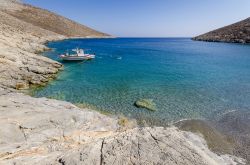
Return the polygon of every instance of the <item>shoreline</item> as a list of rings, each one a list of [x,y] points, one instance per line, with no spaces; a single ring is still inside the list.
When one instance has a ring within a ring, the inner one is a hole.
[[[74,113],[78,113],[81,112],[85,114],[84,117],[86,114],[84,113],[89,113],[94,114],[98,116],[101,115],[100,117],[96,117],[101,121],[105,121],[100,123],[102,125],[105,123],[109,125],[107,125],[108,127],[104,131],[102,127],[98,126],[97,132],[95,134],[101,130],[108,133],[108,134],[104,136],[105,138],[109,139],[114,137],[119,138],[121,138],[119,134],[123,134],[125,133],[129,135],[127,136],[133,136],[133,134],[137,134],[142,138],[146,138],[146,136],[145,135],[141,135],[140,131],[144,132],[144,131],[148,132],[150,130],[154,132],[160,131],[161,133],[166,132],[162,130],[161,131],[162,127],[150,127],[152,128],[146,127],[137,128],[133,123],[128,123],[131,121],[127,121],[124,118],[122,122],[121,120],[119,125],[119,120],[117,119],[117,115],[114,119],[114,117],[107,117],[109,116],[98,114],[100,113],[95,111],[84,109],[79,110],[75,111],[74,109]],[[0,100],[2,96],[3,97],[5,98],[5,97],[9,98],[5,104],[0,106],[2,110],[7,111],[5,110],[10,111],[11,109],[7,108],[10,106],[11,108],[14,104],[15,107],[19,107],[18,109],[22,108],[22,107],[28,105],[26,106],[30,107],[29,103],[25,101],[24,103],[23,101],[28,99],[31,104],[33,104],[32,102],[33,98],[30,97],[19,93],[15,93],[19,91],[14,90],[9,93],[0,95]],[[197,145],[191,142],[193,138],[195,139],[199,139],[202,141],[198,144],[203,146],[203,147],[207,148],[206,151],[211,156],[208,161],[211,163],[210,161],[215,162],[219,161],[220,158],[218,159],[216,154],[212,153],[207,147],[205,141],[201,140],[203,138],[202,137],[190,132],[185,132],[178,130],[176,130],[176,127],[172,125],[168,126],[170,127],[165,127],[164,130],[168,131],[168,135],[170,131],[171,133],[171,138],[173,135],[175,138],[171,140],[178,140],[178,139],[175,135],[177,132],[184,135],[185,134],[189,135],[188,138],[184,136],[184,137],[188,139],[184,140],[192,144],[188,150],[185,151],[185,154],[188,154],[189,150],[193,147],[192,145]],[[15,156],[18,152],[22,151],[23,152],[29,152],[26,147],[25,151],[23,147],[19,148],[20,147],[16,148],[14,152],[6,157],[6,156],[0,156],[0,162],[1,160],[6,163],[19,161],[23,160],[25,161],[29,161],[28,157],[24,156]],[[59,108],[62,103],[64,104],[65,103],[64,107],[67,109],[72,109],[78,108],[73,105],[73,104],[63,101],[51,100],[52,99],[42,98],[34,98],[34,102],[39,102],[39,104],[35,103],[34,104],[34,105],[39,106],[40,102],[45,102],[51,102],[51,107],[53,104],[53,107],[61,109],[62,108]],[[24,123],[18,126],[22,133],[24,130],[24,137],[25,137],[24,141],[27,141],[27,137],[32,138],[33,131],[37,132],[40,126],[38,127],[31,126],[30,123],[28,126],[29,120],[33,120],[34,116],[32,114],[32,117],[28,117],[31,119],[26,119],[28,123],[24,124],[26,123],[23,121]],[[242,162],[243,160],[240,159],[235,157],[229,156],[224,155],[223,160],[221,163],[225,161],[233,162],[232,161]],[[54,152],[50,152],[46,151],[48,155],[47,159],[51,161],[55,159],[54,154]],[[55,120],[54,117],[50,116],[50,118],[54,121],[50,124],[52,124],[52,128],[45,128],[48,129],[52,129],[53,128],[53,124],[56,120],[59,125],[64,125],[63,123],[59,124],[57,120],[58,120],[62,123],[61,119],[59,120],[59,118]],[[95,141],[94,139],[98,140],[103,138],[103,136],[99,137],[99,136],[94,135],[92,140],[90,141]],[[22,118],[25,116],[14,115],[13,118],[14,120],[20,120],[18,118]],[[68,136],[72,136],[70,132],[74,131],[77,128],[72,127],[69,131]],[[43,148],[44,142],[41,141],[41,146],[37,146],[36,148],[39,149]],[[162,149],[167,152],[171,152],[171,149],[165,147]],[[199,151],[195,149],[191,152],[195,152],[199,155],[201,154],[200,151],[201,153],[200,149]],[[42,140],[43,138],[42,139],[38,138],[35,136],[33,140],[38,141]],[[72,155],[69,157],[65,157],[65,160],[71,160],[72,156]],[[62,136],[64,137],[63,139],[65,139],[65,133],[63,133],[63,135],[60,135],[61,133],[55,136]],[[203,161],[204,157],[202,158],[194,158],[196,159],[200,159],[201,163]],[[178,150],[183,148],[177,145],[176,148]],[[10,123],[6,122],[6,120],[2,120],[2,122],[5,122],[5,125]],[[179,157],[175,157],[176,161],[180,161]],[[25,111],[24,112],[28,110],[29,112],[29,108],[25,107],[24,107]],[[37,152],[37,154],[36,159],[40,160],[41,158],[40,159]],[[106,122],[107,120],[114,124],[111,124],[111,125]],[[166,140],[167,136],[164,135],[162,138]],[[30,142],[27,143],[32,146],[35,145]],[[155,154],[161,154],[156,151],[152,153]],[[64,152],[65,152],[65,150],[67,147],[60,150]],[[57,143],[58,146],[61,142],[60,139]],[[36,121],[36,123],[40,125],[41,121],[40,122]],[[149,143],[144,144],[148,147],[149,147]],[[10,101],[12,100],[14,101],[10,104],[8,101]],[[45,111],[41,113],[50,113],[47,111]],[[150,133],[155,135],[152,136],[159,136],[154,133]],[[62,114],[58,116],[58,117],[62,118],[61,115],[65,116]],[[72,145],[71,142],[66,142],[70,145]],[[4,94],[4,91],[8,90],[8,88],[6,88],[3,92]],[[53,110],[48,110],[52,113],[53,113]],[[134,133],[130,134],[131,133],[127,133],[132,131]],[[46,107],[50,104],[46,103]],[[74,119],[72,120],[76,121],[80,120]],[[54,135],[50,133],[52,135],[48,135],[53,137]],[[19,143],[13,142],[11,143],[15,144]],[[64,121],[70,119],[63,119]],[[14,137],[17,135],[10,135]],[[84,137],[87,135],[80,135]],[[30,111],[34,114],[33,110]],[[94,118],[89,119],[94,120],[95,116]],[[91,134],[87,134],[88,137]],[[70,138],[76,138],[74,136]],[[51,145],[50,142],[47,145]],[[3,153],[0,153],[0,155],[3,155]],[[9,159],[9,156],[13,158]],[[55,111],[54,112],[58,113],[59,113],[59,112]],[[9,137],[5,137],[8,138],[5,140],[9,139]],[[146,156],[144,159],[147,160]],[[159,161],[164,161],[162,160],[156,160]],[[126,140],[122,138],[121,140]],[[82,145],[80,141],[80,146]],[[119,153],[119,150],[116,151]],[[6,100],[6,99],[2,99],[2,100]],[[64,111],[62,111],[60,113],[64,112]],[[32,125],[34,124],[32,121]],[[13,132],[17,132],[15,131],[13,130]],[[65,144],[65,140],[63,140],[64,142]],[[113,144],[113,140],[111,140],[112,142]],[[178,143],[180,142],[176,142],[174,143]],[[67,110],[65,112],[66,112],[69,110]],[[17,118],[18,119],[14,119],[15,118]],[[97,123],[93,124],[96,125],[96,124]],[[150,141],[148,142],[152,141],[148,139]],[[67,129],[69,128],[64,128]],[[8,149],[7,150],[9,153]],[[140,151],[143,152],[145,151]]]
[[[181,131],[174,127],[143,127],[125,128],[118,125],[118,121],[112,117],[108,117],[97,112],[85,109],[80,109],[69,102],[53,100],[45,98],[34,98],[21,94],[11,92],[0,96],[0,99],[7,100],[0,104],[1,112],[3,107],[8,111],[8,120],[1,118],[1,125],[6,127],[6,129],[10,129],[8,125],[12,125],[11,120],[19,121],[16,128],[21,130],[11,131],[9,137],[5,135],[1,138],[6,139],[6,145],[0,145],[1,150],[0,155],[0,161],[7,164],[22,161],[36,163],[41,160],[51,162],[58,160],[58,156],[67,162],[72,162],[77,156],[78,150],[91,156],[91,162],[97,158],[99,153],[92,153],[91,150],[96,148],[98,151],[105,139],[105,154],[110,153],[109,144],[117,149],[111,151],[118,155],[131,151],[126,149],[126,144],[132,142],[131,146],[135,146],[134,150],[139,150],[133,143],[139,140],[141,146],[139,149],[141,153],[147,154],[148,149],[155,146],[156,144],[154,139],[159,139],[159,143],[162,141],[174,146],[174,150],[181,152],[185,155],[194,154],[198,154],[193,159],[184,161],[189,164],[196,164],[195,161],[199,164],[204,161],[216,164],[222,164],[226,162],[243,161],[241,159],[223,154],[223,159],[213,153],[207,148],[206,143],[201,137],[196,134]],[[162,144],[158,144],[161,150],[153,150],[152,155],[163,155],[162,151],[169,153],[173,152],[172,149]],[[146,161],[166,162],[160,159],[141,157]],[[45,149],[51,145],[56,147],[62,146],[55,151]],[[173,159],[178,162],[182,161],[181,156],[176,155]],[[15,110],[11,107],[18,107],[19,114],[15,114]],[[20,134],[18,139],[13,139],[13,134]],[[108,162],[111,155],[103,160]],[[116,139],[119,139],[123,145],[117,143]],[[124,154],[120,159],[127,158]],[[136,154],[134,162],[138,161]],[[203,158],[202,154],[208,155]],[[2,152],[8,152],[7,155]],[[33,155],[33,159],[29,158]],[[123,149],[118,149],[123,146]],[[31,151],[35,149],[37,151]],[[41,154],[39,151],[43,151]],[[34,109],[34,104],[36,108]],[[184,146],[179,146],[184,144]]]
[[[223,133],[218,130],[219,129],[215,127],[214,121],[205,119],[197,119],[199,118],[193,119],[184,118],[179,120],[170,122],[164,126],[162,126],[167,128],[176,127],[181,130],[191,132],[195,134],[199,134],[205,139],[208,144],[209,149],[218,154],[224,154],[235,155],[233,147],[236,145],[234,141],[231,141],[226,138],[227,134],[228,133]],[[136,123],[136,119],[124,117],[127,123],[131,122],[132,120],[132,124],[130,123],[130,129],[138,127],[143,128],[148,126],[138,125]],[[124,115],[110,114],[108,115],[112,118],[120,119],[119,118]],[[234,110],[228,112],[224,114],[222,114],[222,116],[226,116],[228,114],[236,112],[236,110]],[[104,113],[100,110],[95,110],[91,109],[92,112],[92,110],[99,113],[103,114]],[[160,126],[153,126],[153,125],[149,127],[162,127]],[[64,40],[68,40],[73,38],[68,38]],[[87,38],[78,38],[81,39],[89,39]],[[88,110],[88,107],[79,107],[82,108],[87,108]],[[52,42],[58,42],[56,41],[49,41]],[[242,156],[243,155],[239,155],[235,154],[238,156]],[[63,40],[59,40],[57,41],[61,41]],[[220,148],[217,147],[220,146]]]
[[[78,164],[118,164],[121,162],[127,162],[133,164],[182,164],[193,165],[225,164],[244,163],[243,159],[227,153],[223,154],[218,154],[209,149],[205,140],[200,134],[178,129],[177,126],[163,127],[138,127],[132,122],[124,118],[111,117],[86,108],[80,108],[68,102],[45,98],[35,98],[22,93],[19,89],[23,89],[38,85],[45,85],[56,76],[63,66],[61,63],[40,55],[37,52],[45,51],[48,47],[44,46],[46,42],[58,41],[73,38],[65,36],[76,36],[84,31],[85,36],[90,36],[86,32],[86,27],[79,25],[69,20],[44,10],[30,6],[26,6],[14,1],[14,6],[13,10],[4,11],[0,9],[0,15],[3,19],[0,20],[0,46],[1,50],[0,63],[1,63],[0,70],[1,74],[0,81],[0,164],[69,164],[73,163]],[[42,16],[38,22],[49,19],[64,21],[70,26],[77,26],[80,31],[73,31],[70,29],[58,29],[58,32],[62,30],[65,35],[56,33],[56,27],[49,29],[44,21],[45,28],[40,28],[35,20],[29,20],[29,14],[33,12],[38,12]],[[104,35],[93,30],[87,29],[91,36],[100,35],[100,37]],[[26,9],[32,12],[21,13]],[[20,18],[19,14],[24,14],[25,17]]]

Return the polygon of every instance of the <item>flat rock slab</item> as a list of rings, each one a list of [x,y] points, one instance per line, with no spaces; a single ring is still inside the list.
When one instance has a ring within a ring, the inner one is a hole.
[[[33,98],[20,93],[6,92],[0,96],[0,160],[2,160],[16,157],[22,153],[28,153],[34,150],[38,150],[45,154],[60,150],[61,151],[67,150],[74,147],[95,140],[93,139],[109,136],[114,132],[116,132],[119,127],[115,118],[108,117],[93,111],[85,109],[81,109],[70,103],[62,101],[52,100],[45,98]]]
[[[96,112],[85,109],[81,109],[72,104],[67,102],[42,98],[33,98],[23,94],[11,92],[6,92],[0,96],[0,164],[65,164],[136,164],[188,164],[192,165],[223,164],[233,164],[242,160],[232,156],[226,155],[219,156],[209,150],[204,139],[199,136],[189,132],[181,131],[174,127],[164,128],[160,127],[152,128],[136,128],[121,132],[118,124],[117,119],[105,116]]]

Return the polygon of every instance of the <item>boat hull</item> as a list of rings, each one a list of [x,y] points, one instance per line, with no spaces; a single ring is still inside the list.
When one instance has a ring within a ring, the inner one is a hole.
[[[96,57],[94,55],[90,55],[78,56],[69,56],[61,55],[60,58],[65,61],[81,61],[94,59]]]

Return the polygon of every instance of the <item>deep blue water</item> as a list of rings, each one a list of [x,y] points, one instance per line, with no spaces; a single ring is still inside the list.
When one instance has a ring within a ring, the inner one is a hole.
[[[81,63],[64,63],[65,69],[59,74],[58,79],[52,82],[47,86],[34,91],[34,95],[38,97],[45,96],[66,100],[75,103],[87,103],[95,106],[103,111],[115,114],[120,114],[143,121],[144,119],[148,124],[159,125],[163,125],[170,121],[174,121],[185,118],[213,118],[228,111],[235,110],[250,110],[250,45],[218,43],[199,42],[186,38],[117,38],[115,39],[75,39],[49,43],[48,46],[55,49],[52,51],[44,53],[45,56],[60,61],[58,54],[62,53],[69,49],[77,47],[89,49],[89,52],[96,53],[96,59]],[[133,105],[136,100],[141,98],[153,99],[159,109],[155,112],[151,112],[143,109],[138,109]]]

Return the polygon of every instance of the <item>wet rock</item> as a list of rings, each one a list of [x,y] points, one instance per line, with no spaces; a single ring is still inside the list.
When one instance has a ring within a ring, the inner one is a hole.
[[[233,154],[233,152],[235,145],[235,141],[224,134],[215,128],[215,126],[211,123],[207,121],[199,120],[183,120],[176,123],[175,124],[178,128],[185,131],[189,131],[200,134],[203,136],[206,141],[209,148],[213,151],[220,154]]]
[[[153,99],[141,99],[137,101],[134,103],[135,106],[139,108],[143,108],[147,109],[151,111],[156,111],[157,110],[156,105],[153,101]]]
[[[189,131],[200,134],[203,136],[207,143],[209,148],[213,151],[219,154],[228,154],[235,155],[244,159],[247,161],[246,164],[250,164],[250,134],[249,136],[250,128],[249,124],[250,122],[250,112],[246,111],[238,111],[234,110],[223,114],[215,119],[209,121],[195,120],[183,120],[176,123],[175,124],[178,128],[182,130]]]
[[[250,164],[250,123],[250,113],[248,110],[244,111],[243,110],[239,111],[234,110],[236,111],[228,111],[230,112],[224,114],[218,118],[213,121],[216,128],[226,136],[232,138],[235,143],[233,154],[243,158],[247,160],[247,164]]]

